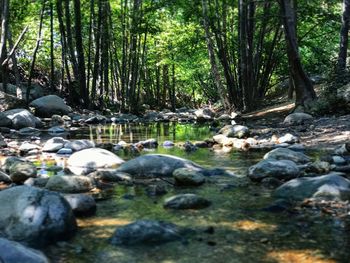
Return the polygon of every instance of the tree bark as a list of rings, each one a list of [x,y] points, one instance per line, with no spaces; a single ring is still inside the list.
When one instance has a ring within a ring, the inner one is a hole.
[[[312,83],[302,66],[298,48],[297,39],[297,34],[295,28],[295,23],[296,25],[294,10],[292,6],[292,0],[281,0],[280,3],[281,8],[281,12],[283,19],[287,51],[288,60],[289,60],[290,71],[294,84],[296,96],[295,103],[295,107],[301,106],[308,109],[310,102],[316,99],[316,94],[313,88]]]
[[[1,25],[1,35],[0,56],[0,64],[1,72],[3,87],[4,92],[8,91],[7,90],[7,74],[7,65],[3,65],[3,61],[6,59],[8,34],[9,6],[9,0],[1,0],[2,4],[1,17],[2,20]]]
[[[343,73],[346,69],[347,50],[348,48],[348,36],[350,23],[350,0],[344,0],[343,2],[343,6],[342,23],[340,33],[340,44],[338,56],[337,67],[337,73],[339,74]]]

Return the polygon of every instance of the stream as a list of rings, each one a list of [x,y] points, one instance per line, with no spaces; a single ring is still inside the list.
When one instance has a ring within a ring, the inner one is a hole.
[[[97,143],[116,143],[120,141],[133,142],[153,138],[160,142],[157,149],[143,151],[142,154],[153,153],[169,154],[188,159],[208,168],[220,167],[230,171],[230,176],[208,177],[207,183],[199,187],[191,188],[179,188],[165,183],[167,193],[162,196],[148,195],[146,184],[116,185],[97,198],[97,212],[95,216],[78,219],[79,230],[73,239],[50,246],[44,252],[52,262],[72,263],[101,262],[121,263],[144,262],[181,263],[192,262],[349,262],[350,246],[350,228],[348,222],[312,209],[306,213],[299,209],[290,209],[283,211],[275,211],[268,208],[274,200],[271,196],[272,190],[251,182],[246,176],[247,168],[262,159],[264,152],[244,152],[236,151],[229,153],[204,149],[188,153],[179,147],[165,148],[161,144],[168,139],[177,143],[188,141],[198,141],[213,137],[214,131],[209,125],[162,123],[154,124],[124,124],[105,126],[91,126],[71,132],[70,139],[90,139]],[[110,245],[109,240],[116,228],[139,219],[164,220],[191,229],[185,240],[156,245],[122,247]],[[211,206],[198,210],[171,210],[162,208],[164,199],[178,193],[195,193],[211,201]],[[133,157],[122,153],[121,157],[125,160]],[[311,156],[317,156],[316,152]]]

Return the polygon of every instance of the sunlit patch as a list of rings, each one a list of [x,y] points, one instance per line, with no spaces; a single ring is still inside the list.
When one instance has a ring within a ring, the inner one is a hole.
[[[263,231],[272,231],[276,229],[277,227],[276,225],[263,223],[263,222],[248,220],[240,220],[242,221],[230,222],[223,222],[221,225],[235,229],[239,230],[250,231],[254,231],[258,230]]]
[[[323,257],[318,254],[318,251],[306,250],[287,250],[283,251],[275,251],[268,253],[267,258],[268,256],[268,260],[272,260],[275,262],[279,262],[298,263],[302,262],[305,263],[335,263],[336,261],[331,259],[321,258]]]
[[[110,218],[104,219],[98,219],[98,221],[95,217],[94,219],[86,219],[82,220],[77,218],[78,226],[82,228],[91,227],[101,226],[105,227],[112,226],[118,226],[125,225],[131,223],[131,221],[123,219],[117,219],[119,218],[113,219],[115,218],[108,219]]]

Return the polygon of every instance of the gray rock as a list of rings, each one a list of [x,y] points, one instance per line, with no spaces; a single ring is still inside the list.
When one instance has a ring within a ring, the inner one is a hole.
[[[93,197],[89,195],[81,194],[66,194],[62,196],[67,200],[67,201],[70,205],[73,211],[73,212],[77,217],[82,216],[90,216],[95,214],[96,212],[96,203]]]
[[[4,113],[0,112],[0,127],[11,127],[12,125],[12,120],[5,115]]]
[[[147,140],[138,142],[139,145],[140,143],[143,147],[153,149],[151,148],[156,148],[158,147],[158,143],[156,139],[149,139]]]
[[[26,247],[21,244],[17,242],[8,240],[3,238],[0,238],[0,262],[3,263],[49,263],[49,261],[43,253],[37,250],[36,250]]]
[[[65,155],[69,155],[73,153],[73,150],[68,148],[62,148],[58,150],[57,153],[58,154]]]
[[[210,120],[214,118],[215,116],[215,114],[211,109],[207,108],[202,108],[204,109],[199,109],[194,112],[195,116],[196,116],[197,120]]]
[[[98,180],[110,182],[117,182],[126,181],[131,182],[132,180],[132,179],[129,174],[125,173],[108,170],[99,170],[92,173],[88,174],[88,176],[95,179],[96,180]]]
[[[71,142],[66,143],[64,146],[66,148],[72,149],[74,151],[80,151],[86,149],[92,148],[96,146],[95,145],[92,141],[88,140],[87,140],[81,139],[83,140],[75,140]]]
[[[13,122],[11,126],[15,129],[19,129],[27,127],[33,127],[33,128],[37,127],[41,127],[42,125],[41,121],[27,110],[25,109],[12,109],[14,110],[9,110],[2,113]]]
[[[39,129],[31,127],[25,127],[27,128],[22,128],[18,130],[18,134],[22,136],[36,136],[40,135],[41,131]]]
[[[156,244],[160,244],[171,241],[180,240],[182,239],[182,232],[184,231],[174,224],[161,221],[139,220],[135,222],[119,228],[118,227],[111,239],[111,244],[116,245],[133,245]]]
[[[31,143],[25,142],[24,143],[23,142],[19,148],[19,151],[23,153],[26,153],[32,150],[36,149],[40,149],[41,147],[39,145]]]
[[[305,123],[305,122],[313,119],[312,115],[304,113],[299,112],[297,113],[293,113],[289,115],[285,118],[283,123],[286,125],[299,125]]]
[[[0,135],[0,148],[6,148],[7,147],[7,143],[6,142],[4,136],[2,136],[1,132]]]
[[[27,90],[27,83],[24,83],[22,82],[19,88],[15,85],[7,83],[7,93],[14,96],[17,96],[17,88],[22,93],[22,97],[25,98],[26,98]],[[42,88],[40,85],[32,83],[29,94],[29,99],[30,101],[37,98],[41,97],[44,93]],[[3,91],[3,85],[4,84],[0,83],[0,90]]]
[[[323,161],[315,161],[308,166],[306,170],[309,172],[320,173],[318,174],[327,173],[329,172],[331,167],[330,168],[330,163]]]
[[[227,125],[220,129],[218,133],[221,134],[225,135],[227,137],[235,137],[239,138],[248,137],[250,132],[248,127],[240,125]]]
[[[180,194],[167,198],[164,202],[164,208],[179,209],[200,209],[208,207],[211,203],[211,202],[204,198],[198,196],[194,194]]]
[[[44,188],[49,180],[49,177],[41,177],[37,178],[30,178],[25,181],[24,184],[25,185],[29,186],[36,187]]]
[[[65,133],[66,131],[65,129],[59,126],[55,126],[50,128],[49,127],[48,132],[49,134],[53,135]]]
[[[51,176],[45,187],[45,188],[49,190],[54,191],[65,193],[78,193],[87,192],[91,190],[95,187],[95,183],[93,179],[89,177],[84,176],[70,175],[54,175],[56,176]]]
[[[277,179],[286,180],[297,177],[299,175],[300,171],[297,165],[293,161],[287,160],[279,160],[267,159],[260,162],[252,166],[248,170],[248,176],[251,180],[256,181],[260,181],[267,177],[272,177]]]
[[[10,167],[14,164],[18,162],[26,162],[26,160],[25,159],[13,156],[11,156],[6,158],[4,164],[3,163],[3,168],[5,172],[9,173],[10,169]]]
[[[341,156],[345,155],[350,154],[350,143],[346,143],[338,147],[334,150],[334,153],[337,155],[341,155]]]
[[[170,141],[164,141],[163,143],[163,147],[173,147],[175,145],[174,142]]]
[[[156,176],[165,177],[171,177],[174,171],[179,168],[188,168],[192,169],[196,171],[201,171],[204,169],[191,161],[181,158],[169,155],[155,154],[149,154],[147,155],[143,155],[131,160],[124,163],[117,169],[118,172],[122,172],[127,173],[135,177],[158,177]]]
[[[31,102],[30,106],[35,108],[35,112],[38,116],[45,117],[50,117],[55,114],[64,115],[62,114],[67,114],[71,112],[71,108],[66,105],[63,99],[55,95],[49,95],[37,99]]]
[[[299,142],[299,138],[289,133],[288,133],[283,136],[279,138],[278,137],[278,142],[282,144],[282,143],[286,143],[291,144]]]
[[[22,183],[29,178],[34,177],[36,177],[37,173],[37,170],[33,163],[27,162],[17,162],[10,166],[9,173],[11,180],[15,183]]]
[[[346,164],[346,160],[342,157],[340,156],[332,156],[332,160],[334,164],[338,165],[342,165]]]
[[[1,171],[0,172],[0,182],[6,183],[8,184],[12,183],[12,181],[10,177],[10,176],[5,173]]]
[[[54,137],[50,139],[43,145],[42,151],[47,152],[56,152],[63,148],[64,144],[68,143],[66,142],[68,141],[61,137]]]
[[[294,179],[282,185],[274,191],[274,196],[281,198],[296,200],[303,200],[306,198],[318,198],[327,199],[350,200],[350,181],[340,175],[344,174],[334,172],[329,174],[321,176],[315,177],[306,177]]]
[[[183,186],[197,186],[201,185],[205,182],[205,178],[202,173],[198,172],[200,171],[195,171],[191,169],[187,168],[178,168],[180,169],[176,169],[173,173],[173,176],[175,180],[176,185]]]
[[[0,216],[0,236],[7,238],[11,240],[19,241],[27,245],[34,247],[40,247],[48,245],[49,243],[70,238],[76,230],[77,226],[73,213],[69,205],[63,197],[58,194],[37,188],[25,186],[17,186],[0,191],[0,201],[1,205]]]
[[[106,117],[101,115],[95,115],[97,116],[93,116],[85,120],[85,123],[88,124],[103,124],[107,122],[108,121]]]
[[[290,160],[298,164],[302,164],[310,162],[310,158],[304,154],[300,152],[296,152],[292,150],[284,148],[278,148],[269,152],[264,155],[264,159],[286,160]]]
[[[69,157],[67,163],[70,170],[75,174],[87,174],[96,170],[99,168],[115,168],[124,162],[123,160],[113,153],[101,148],[91,148],[80,151],[76,152]]]

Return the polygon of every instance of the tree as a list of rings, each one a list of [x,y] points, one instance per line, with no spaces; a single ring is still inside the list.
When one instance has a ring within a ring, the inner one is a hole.
[[[338,74],[339,74],[343,73],[346,69],[346,63],[348,44],[348,37],[350,22],[350,0],[344,0],[343,2],[343,6],[342,23],[340,33],[340,44],[337,63],[337,67],[336,70]]]
[[[284,31],[285,33],[286,49],[289,63],[290,73],[294,86],[296,95],[295,103],[295,107],[299,107],[299,106],[307,108],[309,107],[310,102],[316,99],[316,94],[313,88],[312,82],[304,70],[302,65],[298,47],[297,38],[296,26],[295,11],[293,7],[293,0],[280,0],[281,14],[283,21]]]

